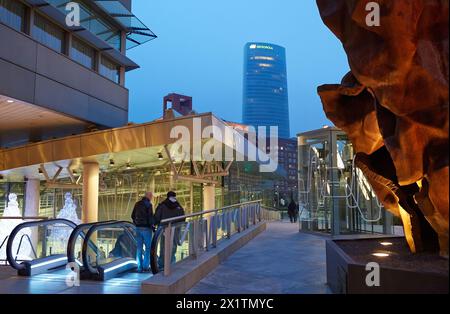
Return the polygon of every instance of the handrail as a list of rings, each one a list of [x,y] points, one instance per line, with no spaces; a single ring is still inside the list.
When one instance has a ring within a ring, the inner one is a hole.
[[[36,251],[28,234],[23,234],[20,239],[18,249],[17,247],[16,258],[19,253],[22,245],[23,240],[24,236],[28,241],[32,250],[32,251],[34,255],[36,260],[38,258],[37,255]]]
[[[150,254],[150,266],[153,274],[157,274],[159,271],[158,261],[157,256],[157,251],[159,239],[162,234],[164,230],[164,227],[160,226],[159,226],[154,234],[152,238]]]
[[[49,220],[49,217],[33,216],[26,217],[18,216],[9,216],[5,217],[0,217],[0,220]]]
[[[169,276],[171,273],[171,267],[176,249],[174,250],[174,246],[180,246],[184,241],[179,240],[180,233],[175,239],[176,228],[181,225],[186,224],[181,238],[184,240],[189,232],[189,245],[187,258],[196,258],[205,251],[216,248],[218,243],[218,231],[222,230],[222,239],[230,239],[233,234],[242,232],[247,229],[252,225],[256,226],[260,222],[264,220],[270,221],[280,219],[277,215],[281,211],[271,211],[262,207],[260,200],[257,200],[228,206],[218,209],[209,210],[164,220],[161,222],[152,240],[151,253],[151,267],[154,274],[160,272],[158,259],[164,260],[164,276]],[[161,256],[158,257],[158,244],[163,233],[164,235],[164,250],[159,252]],[[188,218],[215,213],[215,215],[200,218],[202,219],[179,222]]]
[[[356,181],[358,176],[357,169],[355,162],[353,158],[351,168],[351,180],[350,185],[346,182],[344,191],[345,195],[326,195],[325,186],[330,187],[330,183],[333,184],[338,183],[328,180],[328,171],[339,171],[343,176],[343,170],[338,167],[330,167],[326,166],[325,171],[325,178],[320,177],[321,185],[318,189],[317,194],[317,198],[319,202],[322,200],[329,198],[334,199],[345,199],[347,208],[352,209],[357,209],[362,220],[368,223],[378,222],[381,218],[381,214],[383,206],[375,195],[375,201],[378,208],[378,216],[374,219],[366,218],[359,204],[359,185]],[[299,191],[299,195],[305,195],[306,198],[305,207],[310,204],[309,200],[311,191],[312,173],[313,164],[317,167],[317,155],[314,151],[313,147],[311,146],[308,152],[308,158],[309,160],[307,178],[307,189],[304,191]],[[350,205],[350,200],[354,201],[356,205]],[[353,191],[355,188],[357,192],[355,196]]]
[[[135,229],[135,225],[129,222],[125,221],[109,221],[105,222],[101,222],[93,224],[89,229],[85,236],[85,240],[82,247],[82,256],[83,264],[86,268],[91,274],[99,274],[98,268],[96,269],[89,263],[87,251],[91,236],[99,229],[106,226],[115,226],[124,227],[124,230],[131,239],[136,240],[134,236],[128,228]]]
[[[45,226],[53,224],[64,224],[75,229],[77,225],[73,222],[69,220],[63,219],[52,219],[48,220],[41,220],[37,221],[25,222],[16,226],[11,233],[8,239],[6,250],[7,260],[10,265],[14,268],[18,270],[25,269],[25,265],[21,263],[21,264],[17,263],[17,262],[13,256],[12,249],[14,240],[16,236],[22,229],[41,225]]]
[[[67,252],[68,262],[74,262],[78,259],[75,256],[75,250],[76,242],[79,236],[81,236],[84,241],[86,238],[86,233],[82,230],[88,228],[97,223],[85,223],[79,225],[74,229],[69,237],[68,241]],[[90,241],[89,244],[92,249],[97,249],[96,245]],[[111,220],[109,221],[105,221],[104,223],[114,222]]]
[[[270,206],[262,205],[260,206],[267,209],[267,210],[279,212],[287,211],[287,209],[278,209]]]
[[[194,213],[182,216],[178,216],[173,218],[165,219],[160,222],[160,224],[166,224],[171,223],[174,221],[176,221],[194,217],[212,213],[214,213],[225,210],[225,209],[234,208],[239,206],[243,206],[255,203],[259,203],[263,200],[256,200],[254,201],[250,201],[233,205],[226,206],[218,209],[207,210],[205,211]]]

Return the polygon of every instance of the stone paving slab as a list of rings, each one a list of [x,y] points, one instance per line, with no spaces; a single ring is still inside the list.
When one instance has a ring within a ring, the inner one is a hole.
[[[299,232],[298,225],[287,222],[275,222],[268,224],[266,231],[258,236],[227,259],[212,272],[189,291],[188,294],[321,294],[332,293],[326,284],[326,264],[325,237]]]

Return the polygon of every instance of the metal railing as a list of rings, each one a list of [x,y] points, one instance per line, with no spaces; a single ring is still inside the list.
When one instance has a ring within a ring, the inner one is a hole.
[[[229,239],[235,234],[239,233],[263,221],[281,220],[281,213],[277,211],[271,211],[261,206],[261,201],[259,200],[224,207],[219,209],[209,210],[164,220],[162,220],[152,240],[151,255],[151,264],[152,272],[155,274],[163,270],[166,277],[171,274],[173,265],[187,259],[196,259],[204,252],[216,248],[219,242]],[[160,248],[158,257],[158,247]]]
[[[19,261],[16,257],[20,249],[23,242],[23,236],[21,236],[19,246],[16,252],[14,252],[13,247],[14,241],[16,236],[21,234],[19,233],[26,228],[41,227],[56,226],[63,227],[72,228],[72,230],[76,228],[76,224],[71,221],[64,219],[52,219],[48,220],[36,220],[19,224],[19,225],[14,228],[9,236],[7,241],[6,252],[7,261],[10,266],[18,270],[22,270],[26,268],[25,263],[29,263],[31,261]],[[37,252],[36,248],[33,244],[29,236],[27,238],[33,252],[35,256],[35,260],[42,259],[48,256],[37,256],[36,252]],[[42,240],[43,244],[42,255],[46,255],[45,243],[47,240],[47,230],[43,234],[44,236]],[[52,254],[51,251],[49,257]]]
[[[98,261],[95,261],[95,267],[90,259],[88,250],[91,249],[97,250],[96,241],[92,240],[96,236],[98,231],[103,230],[107,228],[122,228],[123,232],[131,239],[133,243],[137,243],[135,236],[135,225],[129,222],[125,221],[106,221],[104,222],[100,222],[93,224],[85,235],[84,240],[82,246],[82,255],[81,253],[83,267],[92,275],[98,275],[99,273],[98,267],[99,265]],[[94,251],[95,255],[97,255],[98,251]],[[94,243],[94,245],[91,244]]]
[[[21,223],[27,221],[31,221],[48,220],[49,218],[50,217],[34,216],[26,216],[28,217],[22,216],[8,216],[6,217],[0,217],[0,222],[1,220],[8,221],[19,221],[19,223],[17,223],[15,227]],[[4,251],[4,256],[0,255],[0,265],[6,266],[9,265],[6,254],[6,247],[10,234],[6,234],[0,238],[0,252]],[[21,244],[24,237],[23,235],[20,241],[21,242]],[[35,249],[33,246],[33,252],[35,255]],[[13,228],[12,227],[11,232]]]

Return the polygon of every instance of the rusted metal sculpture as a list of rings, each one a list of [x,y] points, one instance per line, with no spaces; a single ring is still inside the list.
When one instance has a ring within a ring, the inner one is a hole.
[[[368,178],[386,208],[402,218],[408,243],[412,252],[439,251],[441,256],[448,258],[449,204],[449,113],[448,109],[449,103],[449,39],[448,34],[449,0],[316,0],[323,21],[341,41],[347,54],[351,72],[347,74],[339,85],[324,85],[318,88],[326,114],[335,124],[346,132],[353,143],[357,153],[356,162]],[[379,8],[379,22],[369,23],[368,16],[373,8]]]

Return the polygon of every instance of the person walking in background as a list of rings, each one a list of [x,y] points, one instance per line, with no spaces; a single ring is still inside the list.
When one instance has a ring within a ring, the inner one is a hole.
[[[167,193],[167,198],[162,202],[158,206],[155,213],[155,224],[161,227],[161,221],[168,219],[186,215],[183,207],[179,203],[176,198],[176,193],[172,191]],[[173,243],[171,261],[173,264],[175,261],[175,256],[180,239],[180,227],[174,229]],[[161,271],[164,267],[164,262],[165,240],[163,235],[161,238],[159,254],[158,261],[158,266]],[[182,218],[183,219],[177,220],[172,222],[172,225],[186,220]]]
[[[137,248],[136,252],[137,268],[138,272],[149,271],[150,265],[150,254],[152,238],[152,234],[155,222],[154,221],[153,206],[151,202],[153,197],[152,192],[147,192],[143,198],[135,204],[132,214],[132,218],[133,222],[136,227],[137,231]]]
[[[298,207],[294,200],[292,199],[288,207],[288,212],[289,218],[291,223],[295,223],[297,220],[298,211]]]

